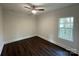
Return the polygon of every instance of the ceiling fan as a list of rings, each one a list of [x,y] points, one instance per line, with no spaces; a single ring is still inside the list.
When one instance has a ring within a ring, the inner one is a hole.
[[[44,11],[46,9],[42,8],[38,8],[40,7],[31,3],[26,3],[26,5],[24,7],[31,10],[32,13],[35,14],[38,12],[36,11]]]

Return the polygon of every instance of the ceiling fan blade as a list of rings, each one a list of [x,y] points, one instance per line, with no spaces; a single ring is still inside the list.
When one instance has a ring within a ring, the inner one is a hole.
[[[24,6],[25,8],[32,9],[30,7]]]
[[[39,11],[44,11],[46,9],[35,9]]]
[[[28,5],[33,8],[36,7],[31,3],[25,3]]]

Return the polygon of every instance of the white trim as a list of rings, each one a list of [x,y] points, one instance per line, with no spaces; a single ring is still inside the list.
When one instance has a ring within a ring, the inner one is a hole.
[[[17,39],[11,40],[10,39],[7,43],[6,41],[5,44],[18,41],[24,39],[36,36],[37,35],[29,35],[31,36],[22,37]]]
[[[1,55],[4,45],[4,43],[0,48],[0,55]]]

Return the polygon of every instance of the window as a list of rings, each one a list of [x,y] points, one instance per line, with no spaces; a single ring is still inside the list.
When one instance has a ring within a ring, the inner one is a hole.
[[[59,38],[70,41],[73,41],[73,25],[74,17],[67,17],[63,18],[60,18],[59,21],[59,35],[58,33]]]

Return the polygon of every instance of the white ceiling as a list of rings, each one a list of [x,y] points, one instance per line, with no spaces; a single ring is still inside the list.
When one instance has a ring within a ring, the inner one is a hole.
[[[32,3],[35,5],[39,6],[40,8],[44,8],[46,10],[42,12],[37,12],[39,13],[48,12],[46,11],[56,10],[57,9],[66,7],[72,5],[71,3]],[[2,9],[9,10],[20,12],[24,12],[31,13],[31,10],[24,8],[25,4],[26,3],[1,3],[0,5],[4,8]]]

